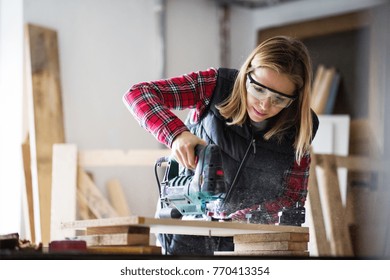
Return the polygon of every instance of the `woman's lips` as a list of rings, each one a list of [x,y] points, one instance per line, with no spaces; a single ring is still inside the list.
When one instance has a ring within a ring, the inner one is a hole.
[[[263,117],[266,116],[266,113],[263,113],[259,111],[254,108],[253,109],[256,115]]]

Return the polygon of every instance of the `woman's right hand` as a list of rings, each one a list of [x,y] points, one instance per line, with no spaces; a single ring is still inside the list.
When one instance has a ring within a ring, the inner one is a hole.
[[[172,152],[174,157],[180,164],[189,169],[195,169],[196,167],[195,146],[199,144],[202,145],[208,144],[202,139],[196,136],[188,131],[184,131],[175,138],[172,144]]]

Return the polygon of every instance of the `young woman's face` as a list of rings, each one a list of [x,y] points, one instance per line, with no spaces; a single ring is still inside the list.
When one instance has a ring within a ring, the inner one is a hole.
[[[286,74],[280,74],[269,68],[261,68],[257,68],[252,72],[248,74],[246,83],[247,87],[247,111],[251,120],[255,122],[260,122],[276,115],[293,101],[295,86]]]

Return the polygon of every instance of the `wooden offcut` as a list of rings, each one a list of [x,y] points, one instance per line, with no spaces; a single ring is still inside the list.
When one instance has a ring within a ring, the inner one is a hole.
[[[31,70],[31,86],[27,86],[27,93],[28,99],[32,102],[29,116],[30,120],[30,125],[29,129],[32,167],[33,183],[36,187],[39,194],[39,203],[41,238],[44,245],[47,245],[50,240],[51,196],[52,164],[52,150],[53,144],[65,142],[63,113],[58,46],[57,31],[32,24],[26,25],[26,53],[29,59],[26,59],[27,69]]]

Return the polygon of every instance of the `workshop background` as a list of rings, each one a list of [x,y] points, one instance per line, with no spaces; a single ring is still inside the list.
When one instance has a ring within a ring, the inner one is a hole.
[[[368,156],[377,160],[382,169],[364,174],[348,173],[348,189],[355,200],[350,227],[354,256],[390,256],[390,224],[387,217],[390,209],[389,180],[389,165],[389,106],[390,30],[390,5],[388,0],[230,0],[66,0],[0,0],[0,234],[18,232],[22,238],[31,239],[26,200],[24,172],[21,147],[31,129],[31,120],[28,113],[30,104],[26,94],[26,72],[24,60],[25,44],[24,29],[26,24],[34,24],[57,31],[64,132],[65,143],[75,144],[78,150],[96,149],[151,150],[165,148],[137,124],[123,103],[122,96],[131,85],[143,81],[149,81],[213,67],[239,67],[252,49],[265,37],[286,32],[300,36],[312,52],[315,72],[321,65],[337,69],[340,78],[337,98],[327,115],[346,115],[350,117],[349,154]],[[122,186],[131,214],[154,217],[158,193],[152,167],[131,166],[116,168],[93,167],[87,170],[103,194],[107,196],[105,185],[112,178],[117,179]],[[36,225],[39,225],[40,216],[37,210],[34,214]],[[34,233],[37,242],[41,238],[39,230]],[[183,118],[186,112],[178,112]]]

